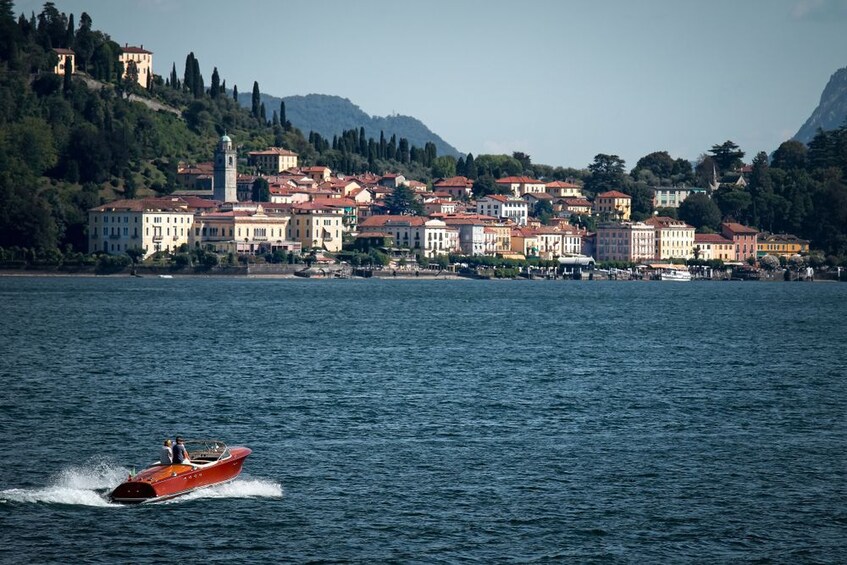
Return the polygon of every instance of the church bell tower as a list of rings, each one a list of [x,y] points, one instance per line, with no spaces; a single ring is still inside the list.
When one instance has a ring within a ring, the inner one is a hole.
[[[213,188],[215,200],[229,203],[233,202],[237,202],[237,184],[236,153],[231,138],[226,134],[221,137],[218,145],[215,150],[214,163],[214,181]]]

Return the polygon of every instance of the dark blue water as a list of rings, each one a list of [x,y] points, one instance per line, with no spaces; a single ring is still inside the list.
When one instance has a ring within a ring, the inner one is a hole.
[[[5,454],[0,465],[0,560],[80,563],[173,561],[175,552],[186,562],[549,562],[838,562],[847,556],[847,284],[582,282],[328,281],[220,279],[1,278],[0,283],[0,436]],[[154,458],[163,438],[177,434],[216,437],[254,449],[237,482],[165,504],[126,508],[107,504],[99,493]]]

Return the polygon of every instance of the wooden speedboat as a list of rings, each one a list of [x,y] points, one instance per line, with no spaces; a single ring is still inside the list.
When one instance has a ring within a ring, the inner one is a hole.
[[[241,471],[244,461],[251,451],[248,447],[230,447],[218,440],[186,440],[185,444],[189,457],[189,463],[164,465],[157,463],[130,477],[111,492],[109,496],[113,502],[124,503],[142,503],[166,500],[199,489],[228,482],[236,478]]]

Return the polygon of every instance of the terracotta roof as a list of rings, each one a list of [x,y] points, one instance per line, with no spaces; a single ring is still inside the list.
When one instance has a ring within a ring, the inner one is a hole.
[[[471,188],[473,185],[473,181],[463,176],[455,176],[438,181],[432,186],[441,188],[446,187],[452,187]]]
[[[53,51],[60,55],[75,55],[74,51],[69,49],[61,48],[53,48]]]
[[[695,234],[694,239],[695,244],[698,243],[725,244],[732,244],[732,241],[727,239],[719,234]]]
[[[247,154],[251,156],[264,155],[272,155],[293,156],[297,156],[298,154],[292,151],[285,149],[273,147],[265,150],[259,151],[252,151]]]
[[[570,198],[563,199],[563,200],[567,206],[577,206],[590,207],[591,203],[586,199]]]
[[[500,178],[495,181],[498,184],[544,184],[543,181],[524,176],[517,177],[515,176]]]
[[[141,54],[152,54],[152,52],[147,50],[143,49],[143,47],[138,47],[126,45],[120,49],[124,52],[122,53]]]
[[[596,198],[622,198],[631,199],[631,196],[623,193],[619,191],[616,191],[612,191],[604,192],[605,193],[598,194]]]
[[[562,181],[554,181],[545,184],[546,188],[580,188],[580,186],[578,185]]]
[[[530,197],[539,200],[546,200],[551,201],[555,198],[553,196],[547,193],[527,193],[524,197]]]
[[[658,227],[673,227],[694,229],[693,227],[680,220],[665,216],[653,216],[644,221],[644,223]]]
[[[731,222],[726,222],[721,225],[722,229],[725,229],[729,231],[734,234],[748,234],[746,235],[758,234],[758,230],[754,228],[749,227],[739,223]]]
[[[364,219],[359,224],[359,228],[383,227],[387,226],[398,225],[421,226],[427,221],[427,218],[419,216],[382,215],[375,215]]]
[[[100,211],[98,212],[113,211],[139,212],[146,211],[178,211],[189,212],[188,205],[184,199],[180,198],[164,198],[128,199],[117,200],[91,209],[90,211]]]

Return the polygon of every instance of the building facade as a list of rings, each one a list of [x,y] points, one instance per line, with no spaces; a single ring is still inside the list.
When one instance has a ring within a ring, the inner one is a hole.
[[[758,230],[738,223],[730,222],[721,223],[721,234],[728,239],[732,240],[736,248],[736,261],[744,261],[750,258],[757,259],[758,248],[757,243]]]
[[[637,222],[606,222],[598,225],[596,231],[595,252],[597,261],[617,261],[636,262],[653,260],[656,254],[655,245],[655,230],[653,226],[645,223]]]
[[[477,213],[502,219],[507,219],[512,221],[516,224],[522,226],[527,225],[528,215],[528,206],[526,201],[520,198],[510,197],[502,195],[489,195],[477,200],[476,207]]]
[[[594,202],[594,213],[604,219],[611,220],[625,221],[631,219],[631,196],[618,191],[609,191],[597,195]]]
[[[248,153],[250,163],[256,167],[261,171],[268,174],[277,174],[286,170],[296,168],[298,163],[298,155],[291,151],[280,148],[273,147],[263,151],[255,151]]]
[[[148,81],[152,81],[153,73],[152,57],[153,53],[144,49],[142,44],[140,47],[129,46],[125,44],[119,55],[119,60],[123,65],[123,73],[121,78],[125,78],[128,74],[132,65],[136,70],[136,81],[142,88],[147,88]]]
[[[656,254],[655,259],[661,260],[672,259],[690,259],[693,255],[695,228],[681,221],[665,216],[654,216],[644,222],[653,226],[655,230],[656,245]]]
[[[695,234],[694,243],[693,256],[703,261],[718,260],[725,262],[734,262],[737,260],[734,242],[726,238],[719,234]]]
[[[145,258],[157,252],[175,252],[184,244],[188,244],[195,211],[190,209],[186,202],[178,198],[150,198],[134,200],[119,200],[89,210],[88,230],[89,234],[89,253],[102,252],[112,254],[122,254],[131,249],[142,250]]]

